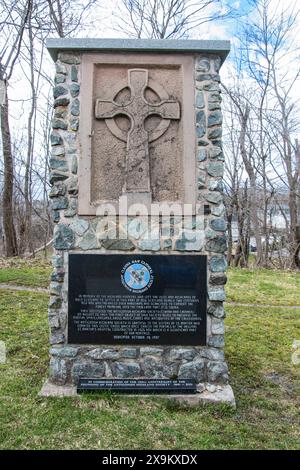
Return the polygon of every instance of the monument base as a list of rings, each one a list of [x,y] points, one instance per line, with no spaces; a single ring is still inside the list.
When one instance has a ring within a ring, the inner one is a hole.
[[[236,409],[236,404],[233,391],[230,385],[214,385],[205,383],[197,385],[199,392],[195,394],[179,394],[177,395],[173,394],[167,395],[169,394],[140,394],[136,395],[132,394],[128,395],[124,394],[120,394],[118,396],[146,398],[155,398],[178,402],[179,403],[191,407],[202,404],[213,403],[219,404],[218,403],[226,404]],[[77,392],[77,387],[72,385],[56,385],[47,380],[43,385],[41,391],[39,392],[39,396],[44,397],[81,397]]]

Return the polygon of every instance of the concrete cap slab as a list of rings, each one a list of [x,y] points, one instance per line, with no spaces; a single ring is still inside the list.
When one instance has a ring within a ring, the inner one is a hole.
[[[223,63],[230,50],[230,41],[226,40],[183,40],[161,39],[112,39],[90,38],[52,38],[47,40],[46,45],[49,52],[53,60],[56,61],[59,52],[93,52],[97,51],[106,52],[146,52],[165,53],[169,52],[176,53],[207,53],[216,54],[221,57]]]

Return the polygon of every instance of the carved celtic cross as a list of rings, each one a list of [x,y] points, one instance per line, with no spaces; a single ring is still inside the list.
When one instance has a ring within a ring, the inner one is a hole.
[[[149,152],[149,143],[162,135],[167,130],[171,119],[180,120],[180,106],[178,102],[174,100],[170,100],[163,87],[148,79],[148,71],[144,69],[130,69],[128,72],[128,86],[131,94],[129,102],[125,104],[119,104],[113,100],[108,100],[96,99],[95,116],[98,119],[105,119],[108,127],[115,136],[122,140],[126,140],[127,144],[126,157],[126,179],[124,192],[150,192],[150,175]],[[131,125],[127,135],[117,127],[113,119],[118,115],[125,115],[130,119]],[[154,131],[147,132],[144,127],[145,119],[151,115],[158,115],[163,119]],[[160,103],[149,103],[145,97],[145,91],[147,87],[153,89],[159,97]]]

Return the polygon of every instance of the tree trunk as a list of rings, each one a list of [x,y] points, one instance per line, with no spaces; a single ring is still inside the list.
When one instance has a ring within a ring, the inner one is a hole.
[[[33,128],[33,122],[36,106],[36,94],[34,76],[34,59],[33,38],[31,24],[31,19],[29,19],[28,24],[29,43],[30,63],[30,70],[31,100],[31,107],[28,118],[28,126],[27,149],[27,156],[25,166],[24,194],[25,204],[25,220],[24,243],[23,245],[25,250],[28,248],[29,252],[33,253],[32,232],[31,234],[32,214],[32,165],[34,141]]]
[[[297,208],[296,210],[297,212],[296,238],[297,244],[294,256],[294,263],[300,270],[300,147],[297,139],[296,138],[295,145],[296,168],[296,195],[297,203],[296,201]]]
[[[4,168],[4,174],[3,197],[2,201],[3,211],[3,225],[4,231],[5,253],[7,257],[18,256],[18,250],[16,233],[13,216],[13,197],[14,175],[13,158],[12,156],[11,139],[9,124],[8,99],[7,92],[7,83],[4,82],[5,91],[4,92],[4,103],[0,106],[1,110],[1,133],[3,150]]]
[[[250,187],[250,212],[251,226],[255,236],[257,252],[256,259],[256,264],[260,265],[262,261],[262,248],[260,227],[258,215],[257,187],[256,182],[256,178],[254,170],[250,161],[250,156],[247,155],[246,145],[245,143],[247,126],[250,110],[249,105],[247,105],[243,114],[240,110],[240,121],[241,127],[239,143],[241,155],[245,166],[246,171],[249,177]]]
[[[293,268],[298,265],[295,262],[295,256],[297,249],[298,244],[297,239],[297,195],[295,190],[293,186],[288,189],[290,189],[289,194],[289,201],[290,223],[290,231],[289,238],[291,258],[291,267]]]
[[[227,260],[228,266],[230,266],[232,261],[232,250],[233,246],[232,227],[232,223],[233,211],[231,205],[227,210],[227,231],[228,235],[227,244],[228,245],[227,252]]]
[[[256,263],[259,267],[262,263],[263,257],[261,236],[260,227],[257,209],[258,206],[257,201],[257,188],[256,183],[255,176],[249,174],[250,188],[250,211],[251,225],[254,235],[256,243]]]

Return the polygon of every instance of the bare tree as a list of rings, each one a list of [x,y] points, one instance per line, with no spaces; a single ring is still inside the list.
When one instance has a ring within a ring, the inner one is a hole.
[[[117,12],[117,22],[116,27],[118,30],[125,31],[128,36],[139,38],[164,39],[172,39],[186,38],[191,31],[208,22],[219,19],[226,18],[233,14],[233,10],[228,7],[220,0],[200,0],[196,1],[190,0],[120,0],[120,6]]]
[[[257,118],[260,126],[259,133],[260,138],[258,151],[261,163],[260,170],[264,175],[264,183],[266,183],[266,161],[269,157],[270,165],[276,175],[280,176],[288,189],[289,199],[289,244],[291,265],[295,265],[295,253],[297,249],[297,216],[300,178],[299,167],[296,156],[297,152],[294,141],[294,136],[300,126],[299,111],[296,106],[294,91],[300,83],[299,52],[294,43],[294,36],[297,32],[297,21],[300,15],[299,5],[295,2],[290,8],[286,7],[282,9],[276,8],[271,0],[259,0],[257,7],[257,14],[255,19],[250,21],[244,28],[244,35],[243,48],[246,53],[246,60],[243,64],[247,66],[250,75],[260,91],[260,101],[256,109]],[[265,229],[267,224],[265,218],[264,223]]]
[[[7,89],[17,60],[18,60],[22,43],[24,33],[32,5],[32,0],[28,0],[17,6],[21,14],[15,15],[15,9],[18,2],[11,2],[1,1],[2,16],[0,25],[2,36],[6,39],[0,51],[0,82],[3,89],[3,101],[1,104],[1,131],[3,155],[4,167],[4,176],[2,204],[5,245],[5,250],[6,256],[14,256],[18,254],[18,249],[16,232],[13,217],[14,168],[13,161],[11,137],[9,122],[9,105]]]
[[[2,191],[2,211],[6,256],[21,254],[28,250],[32,252],[36,246],[33,241],[34,236],[40,239],[39,231],[44,230],[45,236],[49,238],[51,223],[49,216],[47,191],[49,143],[45,147],[46,154],[40,151],[44,144],[43,137],[45,130],[41,124],[45,117],[50,130],[51,116],[48,111],[49,90],[52,85],[52,79],[48,74],[47,63],[44,59],[44,40],[50,35],[65,37],[93,24],[89,15],[94,7],[99,6],[100,0],[0,0],[0,37],[1,41],[0,54],[1,118],[1,139],[3,154],[3,165],[0,170]],[[12,102],[9,98],[8,87],[20,76],[29,83],[19,104],[14,103],[13,110],[17,105],[22,112],[22,118],[18,122],[17,132],[11,131],[10,107]]]
[[[244,165],[241,157],[239,144],[240,136],[239,120],[233,100],[227,99],[224,104],[225,109],[224,118],[224,127],[225,129],[224,138],[226,145],[224,146],[225,160],[225,174],[224,178],[225,188],[225,202],[228,232],[228,241],[227,260],[229,265],[242,266],[248,266],[250,227],[250,218],[248,190],[248,181],[243,181]]]
[[[224,115],[235,116],[235,123],[239,137],[239,151],[244,167],[244,175],[249,181],[249,194],[251,222],[251,230],[256,240],[256,263],[267,267],[271,264],[270,258],[275,248],[279,246],[283,247],[282,242],[278,243],[278,233],[272,224],[272,212],[275,208],[280,211],[282,219],[286,221],[286,232],[289,237],[281,237],[290,253],[290,266],[296,266],[298,258],[297,251],[299,244],[297,237],[297,221],[299,206],[299,165],[297,158],[297,146],[295,142],[300,123],[295,91],[299,83],[299,54],[294,43],[299,15],[297,4],[279,9],[280,4],[270,0],[260,0],[255,3],[255,13],[248,17],[248,21],[242,23],[239,33],[239,47],[236,48],[235,69],[225,88],[225,95],[234,105],[226,110]],[[237,143],[229,140],[226,144],[236,153]],[[242,179],[239,187],[234,193],[242,194]],[[228,131],[228,124],[225,118],[225,125]],[[288,214],[285,206],[288,200]],[[276,257],[280,255],[277,249]]]
[[[244,88],[241,92],[238,86],[229,88],[223,85],[224,90],[234,105],[236,115],[238,120],[239,128],[238,144],[239,150],[244,166],[244,167],[249,179],[250,216],[251,222],[251,227],[255,236],[257,253],[256,258],[256,263],[260,266],[263,256],[260,224],[258,213],[258,199],[257,176],[256,166],[254,158],[254,150],[251,137],[250,124],[250,114],[251,110],[250,101]]]
[[[43,0],[43,3],[48,6],[49,16],[49,22],[46,23],[46,30],[56,34],[60,37],[66,37],[76,33],[78,29],[86,26],[85,22],[92,8],[100,5],[102,3],[98,0]],[[45,30],[44,16],[42,16],[43,20],[39,25],[41,27]]]

